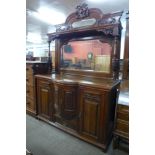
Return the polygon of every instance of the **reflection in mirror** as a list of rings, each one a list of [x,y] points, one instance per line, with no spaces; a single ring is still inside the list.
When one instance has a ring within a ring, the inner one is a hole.
[[[110,69],[111,55],[112,48],[110,44],[101,42],[100,40],[94,39],[96,40],[77,41],[72,41],[67,44],[68,45],[63,45],[61,49],[61,66],[62,68],[71,69],[77,69],[84,70],[97,71],[101,72],[110,73]]]

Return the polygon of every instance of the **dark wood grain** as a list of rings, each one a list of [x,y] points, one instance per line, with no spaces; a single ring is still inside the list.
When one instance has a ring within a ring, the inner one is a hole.
[[[114,121],[114,115],[115,111],[116,99],[117,90],[119,86],[119,82],[112,79],[108,79],[103,81],[99,79],[92,79],[90,83],[87,81],[83,82],[83,80],[74,77],[74,78],[67,79],[60,75],[44,76],[46,75],[35,75],[35,79],[39,82],[36,83],[37,90],[38,119],[39,118],[47,122],[49,121],[56,126],[61,129],[63,129],[63,126],[65,131],[74,135],[105,150],[106,150],[110,141],[112,137],[112,133]],[[51,106],[49,109],[49,104],[53,104]],[[44,97],[44,100],[40,99]],[[50,112],[53,115],[49,115]],[[47,100],[50,98],[52,100]],[[44,103],[44,106],[41,104]]]

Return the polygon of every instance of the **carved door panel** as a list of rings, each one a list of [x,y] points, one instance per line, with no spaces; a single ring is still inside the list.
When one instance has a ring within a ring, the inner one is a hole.
[[[76,117],[77,113],[77,87],[64,85],[66,86],[64,87],[59,87],[58,102],[59,100],[60,109],[61,117],[65,119],[74,119],[72,118]]]
[[[80,93],[80,125],[80,132],[84,135],[88,137],[90,137],[97,140],[99,137],[99,125],[100,119],[101,101],[101,95],[95,92],[85,91],[81,90]]]
[[[55,87],[56,92],[55,95],[55,103],[54,105],[55,109],[55,113],[56,121],[57,121],[63,125],[64,125],[76,130],[77,128],[77,102],[78,104],[77,97],[77,85],[73,85],[61,84],[57,83]]]
[[[76,115],[77,100],[76,95],[76,90],[70,90],[64,89],[60,89],[60,95],[59,93],[60,97],[58,98],[61,98],[61,104],[60,102],[61,108],[61,116],[65,119],[71,119],[75,117]]]
[[[50,110],[49,112],[51,100],[51,93],[50,82],[41,80],[39,82],[38,80],[37,94],[38,92],[37,96],[38,110],[38,115],[43,117],[47,119],[51,118],[50,117]]]

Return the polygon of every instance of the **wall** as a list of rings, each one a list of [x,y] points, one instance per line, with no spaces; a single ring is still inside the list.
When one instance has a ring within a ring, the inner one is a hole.
[[[48,43],[44,44],[27,44],[26,47],[26,54],[29,52],[33,52],[33,57],[48,57],[48,52],[49,50]],[[54,45],[56,44],[51,44],[51,49],[50,47],[51,51],[55,51],[55,46]]]
[[[98,40],[92,40],[88,41],[77,41],[68,43],[72,46],[72,53],[67,53],[63,52],[63,55],[64,59],[73,59],[71,58],[76,57],[80,59],[87,59],[87,56],[88,52],[92,52],[94,56],[97,55],[107,55],[111,54],[111,52],[112,48],[106,43],[102,43]]]

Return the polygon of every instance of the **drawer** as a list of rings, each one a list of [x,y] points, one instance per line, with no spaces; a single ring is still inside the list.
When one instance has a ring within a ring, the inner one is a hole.
[[[129,133],[129,123],[125,121],[119,120],[119,118],[116,122],[116,130],[122,132]]]
[[[26,78],[26,84],[29,85],[33,86],[33,76],[31,75],[27,75]]]
[[[34,97],[34,91],[33,86],[29,85],[26,85],[26,96],[27,96],[33,99]]]
[[[129,120],[129,114],[127,112],[123,112],[119,111],[117,113],[117,119],[123,120],[128,122]]]
[[[27,63],[26,68],[26,73],[29,74],[33,74],[33,72],[32,65],[28,65]]]
[[[120,112],[129,113],[129,106],[123,105],[118,104],[117,107],[117,111]]]

